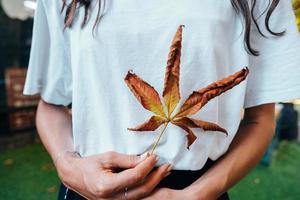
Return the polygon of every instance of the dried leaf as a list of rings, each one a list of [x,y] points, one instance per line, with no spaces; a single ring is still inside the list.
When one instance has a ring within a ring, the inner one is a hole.
[[[163,134],[169,122],[181,128],[185,131],[187,138],[187,149],[193,144],[197,137],[193,132],[191,128],[201,128],[205,131],[216,131],[225,133],[227,136],[227,131],[223,128],[213,123],[187,117],[199,111],[208,101],[234,87],[244,80],[245,80],[249,72],[248,67],[236,73],[221,80],[215,82],[202,89],[195,91],[190,95],[179,109],[178,113],[174,117],[170,117],[175,108],[180,100],[179,78],[180,76],[180,62],[182,43],[182,24],[178,28],[171,45],[166,68],[164,83],[163,97],[167,110],[168,115],[165,114],[158,92],[151,86],[149,84],[133,73],[132,74],[129,70],[125,78],[125,82],[138,100],[144,108],[156,114],[146,121],[135,128],[128,128],[128,130],[135,131],[153,131],[155,130],[164,123],[165,125],[158,137],[157,141],[153,144],[152,153],[153,153]]]
[[[47,187],[47,191],[50,193],[56,193],[57,191],[57,187],[56,186],[52,186],[48,188]]]
[[[199,111],[208,101],[232,88],[237,85],[244,80],[245,80],[249,72],[248,68],[245,68],[240,71],[236,73],[218,81],[211,84],[204,88],[199,90],[200,91],[193,91],[193,92],[187,99],[180,108],[178,112],[174,117],[175,118],[179,118],[192,115]]]
[[[43,164],[41,168],[43,172],[44,171],[48,172],[54,170],[55,170],[55,168],[53,164],[54,163],[45,163],[47,164]]]
[[[225,129],[221,127],[216,124],[209,122],[204,121],[197,119],[190,118],[186,117],[184,117],[174,121],[177,123],[178,122],[182,123],[191,128],[200,128],[204,130],[205,131],[217,131],[225,133],[226,135],[228,134],[226,130]]]
[[[146,109],[162,117],[166,117],[158,92],[150,85],[135,74],[129,71],[128,72],[125,78],[125,81],[128,86],[135,96],[145,109]]]
[[[194,142],[197,138],[196,136],[190,128],[191,127],[187,127],[189,126],[185,124],[184,121],[177,121],[175,122],[176,121],[172,122],[174,124],[186,131],[187,141],[187,149],[189,149],[189,148]]]
[[[164,118],[162,118],[158,116],[152,116],[149,120],[140,125],[135,128],[127,128],[128,130],[135,131],[153,131],[155,130],[165,122],[166,122],[166,119]]]
[[[7,159],[3,161],[3,165],[8,166],[10,166],[14,164],[14,160],[9,158],[10,159]]]
[[[180,64],[182,41],[182,25],[178,27],[178,28],[171,45],[170,50],[168,57],[164,83],[163,98],[168,111],[168,115],[169,117],[174,110],[180,99],[179,81],[180,73]]]

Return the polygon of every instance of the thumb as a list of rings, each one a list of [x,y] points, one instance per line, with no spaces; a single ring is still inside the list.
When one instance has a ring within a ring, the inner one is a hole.
[[[108,164],[103,167],[110,168],[120,168],[124,169],[133,168],[146,159],[149,155],[149,153],[147,152],[141,155],[131,155],[114,152],[107,152],[109,153],[105,153],[104,160],[102,157],[103,164]]]
[[[149,152],[146,152],[140,155],[135,156],[134,160],[135,158],[136,160],[134,161],[135,163],[136,164],[132,167],[134,167],[145,160],[146,158],[150,156]]]

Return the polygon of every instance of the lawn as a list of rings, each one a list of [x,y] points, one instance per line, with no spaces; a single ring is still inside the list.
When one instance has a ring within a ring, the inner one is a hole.
[[[235,187],[231,190],[230,194],[233,200],[250,200],[254,199],[263,200],[300,200],[300,145],[295,143],[289,143],[284,141],[280,143],[279,148],[273,152],[273,160],[272,164],[268,167],[259,165],[245,178]]]
[[[0,166],[0,200],[52,200],[56,199],[56,195],[58,188],[58,183],[59,183],[54,166],[53,166],[50,158],[44,149],[40,144],[35,144],[33,145],[29,145],[23,148],[8,151],[1,155],[0,156],[1,165]]]
[[[8,151],[0,155],[0,200],[55,200],[59,182],[55,170],[49,157],[40,144],[34,144],[18,149]],[[245,178],[235,187],[230,192],[231,200],[250,200],[254,199],[265,200],[296,200],[300,199],[300,145],[295,143],[281,142],[280,146],[273,154],[273,161],[270,167],[259,165]]]

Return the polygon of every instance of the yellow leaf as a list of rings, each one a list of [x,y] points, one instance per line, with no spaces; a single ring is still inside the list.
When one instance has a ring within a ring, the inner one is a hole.
[[[213,123],[207,122],[201,120],[189,118],[188,117],[184,117],[177,120],[173,121],[172,122],[172,123],[184,129],[187,133],[188,146],[187,147],[189,150],[190,145],[195,141],[196,137],[190,128],[200,128],[206,131],[219,131],[225,133],[227,136],[227,131],[219,126]]]
[[[55,168],[53,164],[51,163],[45,163],[47,164],[43,164],[41,169],[43,170],[41,171],[48,171],[46,172],[50,171],[55,170]]]
[[[197,138],[196,136],[191,129],[184,121],[180,120],[172,122],[175,126],[176,125],[186,131],[187,141],[187,149],[191,148],[190,147],[194,142]]]
[[[178,28],[171,45],[167,63],[164,86],[163,95],[162,94],[166,107],[167,105],[168,115],[169,117],[174,110],[180,99],[179,81],[180,71],[180,62],[182,42],[182,25],[178,27]]]
[[[166,119],[164,118],[162,118],[158,116],[152,116],[149,120],[144,123],[140,125],[135,128],[128,128],[128,130],[135,131],[153,131],[155,130],[161,125],[165,122],[166,122]]]
[[[47,187],[47,191],[50,193],[56,193],[57,191],[57,187],[56,186],[52,186],[48,188]]]
[[[213,123],[204,121],[197,119],[188,118],[187,116],[194,114],[200,110],[208,101],[234,87],[244,80],[245,80],[249,72],[248,67],[236,73],[221,80],[217,81],[198,91],[195,91],[191,94],[180,108],[178,112],[174,117],[170,117],[175,108],[180,100],[180,89],[179,85],[180,79],[180,63],[182,43],[182,29],[183,25],[180,25],[176,32],[171,45],[166,68],[164,83],[163,97],[167,110],[167,116],[165,113],[158,92],[150,85],[135,74],[128,71],[125,80],[126,83],[135,96],[144,108],[156,114],[146,121],[135,128],[128,128],[128,130],[135,131],[153,131],[163,124],[165,125],[158,137],[152,148],[152,153],[153,153],[163,134],[168,124],[171,123],[181,128],[185,131],[187,138],[187,149],[193,144],[197,137],[190,128],[201,128],[206,131],[217,131],[225,133],[227,136],[227,131],[223,128]]]
[[[14,164],[14,160],[12,159],[7,159],[3,161],[3,164],[6,166],[10,166]]]
[[[234,87],[244,80],[245,80],[249,72],[248,68],[245,68],[238,72],[223,79],[213,83],[204,88],[199,90],[200,91],[194,91],[186,100],[180,108],[178,112],[174,117],[174,119],[192,115],[199,111],[208,101]]]
[[[200,128],[206,131],[219,131],[225,133],[227,136],[227,131],[223,128],[213,123],[208,122],[197,119],[196,119],[185,117],[179,119],[174,121],[174,123],[180,122],[186,124],[188,127],[193,128]]]
[[[128,72],[125,78],[125,81],[130,89],[138,100],[142,105],[144,108],[162,117],[166,117],[158,92],[150,85],[135,74],[129,71]]]

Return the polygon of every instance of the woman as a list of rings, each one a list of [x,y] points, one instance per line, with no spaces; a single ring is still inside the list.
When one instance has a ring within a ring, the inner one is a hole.
[[[54,161],[60,178],[63,183],[60,190],[59,199],[149,199],[190,199],[229,199],[226,191],[248,173],[260,159],[274,134],[274,102],[283,101],[300,97],[300,62],[296,54],[300,51],[299,38],[290,1],[249,1],[173,0],[129,1],[113,0],[100,1],[76,0],[69,2],[39,0],[35,16],[31,54],[24,94],[30,95],[40,93],[42,98],[38,105],[37,116],[37,128],[42,141]],[[193,130],[197,139],[187,150],[185,131],[171,124],[166,130],[153,155],[145,153],[150,150],[158,134],[157,132],[134,132],[127,129],[141,123],[150,117],[150,113],[139,104],[124,82],[124,77],[130,69],[139,75],[161,94],[169,48],[178,25],[183,25],[180,82],[180,104],[194,91],[238,71],[247,66],[250,73],[247,80],[219,97],[212,100],[193,117],[218,124],[227,130],[228,136],[216,131]],[[65,107],[72,103],[72,117]],[[242,108],[245,109],[243,121],[240,120]]]

